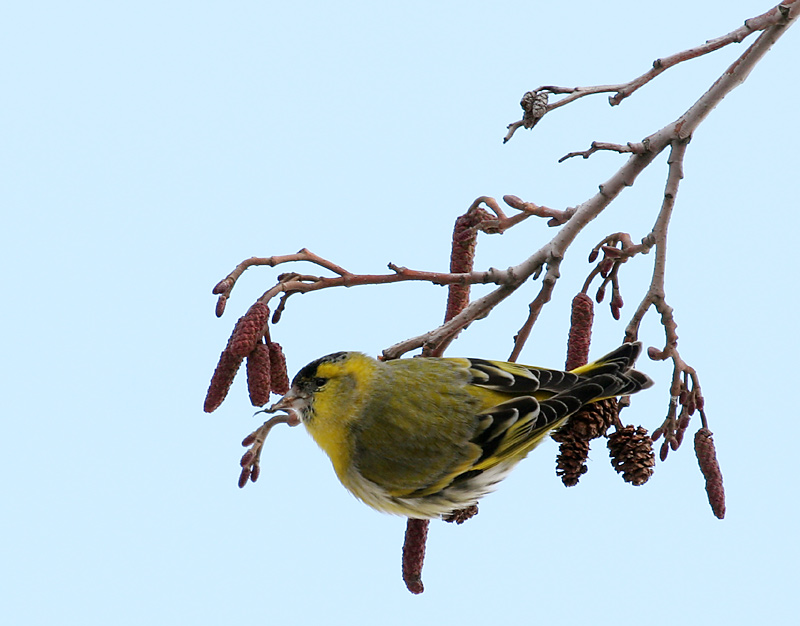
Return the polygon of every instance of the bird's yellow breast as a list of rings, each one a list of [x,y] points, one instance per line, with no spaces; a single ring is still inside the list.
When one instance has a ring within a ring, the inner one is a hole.
[[[305,426],[314,440],[328,455],[339,479],[346,484],[346,478],[353,459],[354,446],[352,434],[353,425],[358,418],[368,394],[371,383],[375,375],[376,362],[363,355],[354,352],[343,362],[321,364],[316,372],[319,377],[328,379],[326,386],[315,394],[312,417],[305,422]]]

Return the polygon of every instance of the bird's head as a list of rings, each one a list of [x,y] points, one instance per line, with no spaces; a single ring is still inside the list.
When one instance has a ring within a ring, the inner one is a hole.
[[[309,427],[319,414],[326,418],[343,416],[348,410],[354,408],[364,387],[372,377],[374,371],[378,364],[376,360],[357,352],[337,352],[318,359],[303,367],[294,378],[289,392],[280,400],[270,408],[268,412],[284,411],[294,416]]]

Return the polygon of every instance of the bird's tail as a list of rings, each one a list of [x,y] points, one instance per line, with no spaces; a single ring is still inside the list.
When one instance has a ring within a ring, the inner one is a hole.
[[[642,349],[642,345],[639,341],[623,344],[600,359],[575,369],[570,372],[579,376],[579,380],[569,388],[559,392],[539,403],[548,423],[556,422],[577,411],[584,405],[610,398],[632,394],[653,385],[652,379],[645,374],[632,368]]]
[[[611,384],[604,395],[595,399],[596,400],[623,395],[628,395],[649,387],[653,385],[652,379],[643,373],[632,368],[643,349],[641,342],[629,342],[622,345],[598,360],[570,371],[583,377],[593,378],[604,375],[610,375],[616,378],[616,384]]]

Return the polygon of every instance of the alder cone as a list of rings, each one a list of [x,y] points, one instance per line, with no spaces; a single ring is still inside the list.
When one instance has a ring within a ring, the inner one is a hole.
[[[589,441],[578,439],[566,439],[560,443],[560,447],[556,462],[556,473],[561,479],[564,485],[568,487],[574,486],[578,484],[580,477],[588,471],[587,462],[589,450]]]
[[[428,519],[418,519],[408,518],[403,551],[402,565],[403,579],[409,591],[414,594],[420,594],[425,590],[421,578],[421,574],[425,555],[426,541],[429,523]]]
[[[243,360],[243,358],[235,356],[226,348],[221,354],[218,363],[212,376],[205,400],[204,405],[204,411],[208,413],[212,412],[218,408],[224,400]]]
[[[654,470],[655,458],[652,447],[652,440],[648,435],[646,429],[629,425],[610,435],[608,439],[608,444],[612,465],[617,472],[621,474],[624,480],[636,486],[642,485],[648,481]]]
[[[568,341],[566,369],[571,370],[586,364],[588,359],[593,320],[593,301],[587,294],[580,292],[573,298],[571,308],[571,321]]]
[[[258,302],[251,306],[247,313],[238,320],[231,335],[228,346],[228,350],[235,356],[245,358],[251,353],[263,336],[267,326],[269,318],[269,309],[265,304]]]
[[[725,497],[721,471],[716,456],[715,447],[711,431],[706,428],[702,428],[695,434],[695,450],[701,470],[706,480],[706,489],[710,505],[715,516],[720,519],[724,518],[726,509],[725,502]]]
[[[267,345],[259,342],[247,358],[247,377],[249,397],[253,406],[262,407],[269,401],[271,388],[271,368],[270,351]]]
[[[284,395],[289,391],[290,385],[285,356],[280,344],[276,342],[269,342],[269,352],[271,375],[271,390],[277,394]]]
[[[611,398],[587,405],[574,414],[564,426],[550,436],[556,441],[560,442],[572,439],[577,439],[588,441],[605,436],[608,429],[616,420],[619,414],[619,408],[616,399]]]

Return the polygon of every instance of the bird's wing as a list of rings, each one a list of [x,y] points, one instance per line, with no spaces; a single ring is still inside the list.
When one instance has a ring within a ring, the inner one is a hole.
[[[469,385],[473,394],[482,399],[483,410],[478,414],[478,428],[472,441],[481,447],[481,455],[470,470],[486,469],[509,460],[522,458],[542,441],[549,431],[561,426],[567,418],[586,404],[600,400],[629,394],[652,385],[652,381],[644,374],[631,368],[641,350],[641,343],[624,344],[598,360],[569,372],[477,359],[468,359],[471,378]]]
[[[470,384],[486,389],[514,395],[521,394],[548,396],[571,387],[580,379],[579,375],[574,373],[509,363],[470,358],[466,360],[469,362]]]

